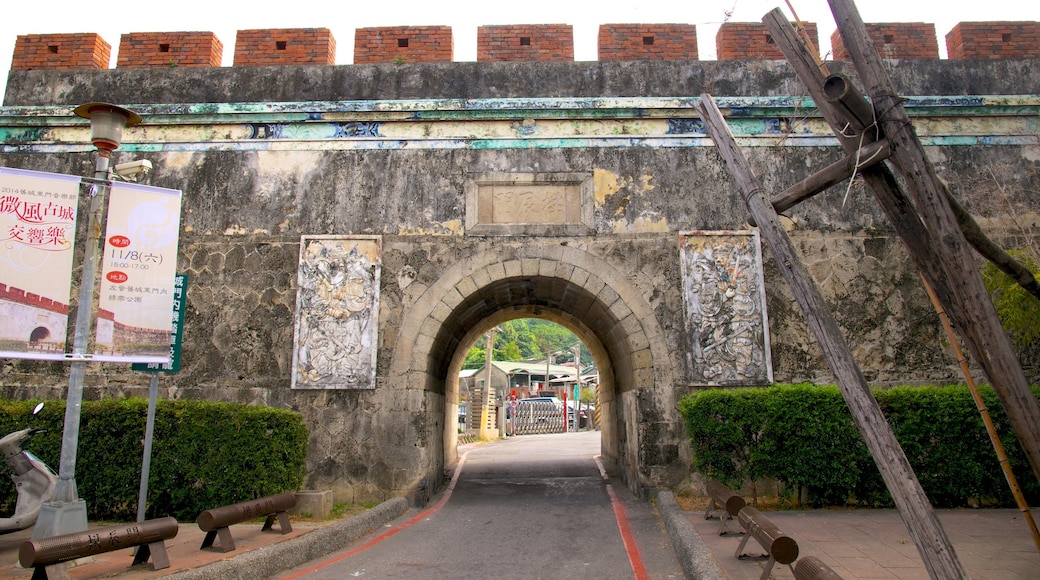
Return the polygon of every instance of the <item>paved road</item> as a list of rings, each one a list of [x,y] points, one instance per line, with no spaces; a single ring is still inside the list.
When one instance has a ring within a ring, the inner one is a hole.
[[[594,578],[601,579],[644,578],[656,579],[683,578],[682,571],[660,517],[650,504],[635,499],[618,480],[604,478],[595,458],[599,451],[599,432],[523,436],[476,446],[464,454],[453,490],[434,498],[429,511],[391,524],[389,537],[361,550],[365,540],[345,551],[288,574],[282,578],[339,579],[352,577],[485,579],[490,578]]]

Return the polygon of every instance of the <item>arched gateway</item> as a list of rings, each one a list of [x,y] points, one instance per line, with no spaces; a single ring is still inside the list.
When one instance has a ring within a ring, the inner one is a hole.
[[[467,350],[480,335],[498,323],[521,317],[542,317],[568,327],[587,345],[600,371],[599,403],[602,417],[602,452],[608,462],[624,466],[623,475],[634,487],[647,484],[639,465],[642,447],[662,445],[658,439],[640,444],[641,432],[640,401],[655,401],[655,386],[673,384],[675,358],[665,344],[664,335],[644,294],[612,264],[579,247],[581,240],[555,240],[532,244],[515,245],[504,252],[500,243],[458,262],[425,291],[418,306],[405,316],[391,367],[391,381],[416,376],[426,384],[426,390],[443,395],[447,418],[453,416],[458,398],[458,376]],[[444,429],[444,459],[454,460],[457,433],[450,429]],[[681,435],[672,433],[672,448]]]

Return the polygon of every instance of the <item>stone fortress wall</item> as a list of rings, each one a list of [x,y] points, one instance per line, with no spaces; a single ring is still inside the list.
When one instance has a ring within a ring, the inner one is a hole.
[[[745,210],[695,114],[695,97],[708,91],[720,102],[765,187],[778,192],[838,158],[838,147],[788,66],[774,54],[760,24],[733,23],[719,31],[719,61],[697,61],[693,29],[679,25],[603,25],[599,62],[572,62],[566,27],[485,27],[486,58],[475,63],[451,63],[450,32],[439,27],[359,28],[353,65],[333,65],[334,39],[323,29],[239,31],[233,67],[220,67],[220,41],[208,33],[124,34],[116,68],[108,69],[109,46],[96,35],[30,35],[19,39],[0,119],[0,165],[89,176],[93,157],[86,125],[70,108],[98,99],[133,106],[145,122],[128,130],[115,162],[146,157],[156,168],[148,183],[184,191],[179,270],[190,275],[182,371],[163,379],[163,397],[238,401],[297,409],[311,430],[307,486],[335,491],[337,501],[370,501],[436,487],[454,454],[453,408],[460,356],[485,330],[510,317],[541,316],[569,326],[591,347],[603,374],[603,455],[636,491],[680,483],[689,474],[689,453],[676,400],[699,385],[689,367],[679,235],[747,230]],[[1040,154],[1037,54],[1036,23],[961,23],[946,60],[933,55],[926,24],[874,25],[917,130],[940,174],[990,231],[1005,239],[1036,228]],[[840,322],[869,381],[878,384],[960,381],[937,319],[903,248],[869,194],[858,182],[847,192],[828,192],[789,211],[793,238]],[[291,389],[301,236],[376,236],[382,241],[377,353],[374,389]],[[574,223],[558,228],[537,210],[529,223],[496,230],[475,217],[470,193],[495,180],[580,183]],[[768,252],[763,265],[774,381],[833,380]],[[61,397],[68,369],[58,363],[4,360],[0,372],[0,395]],[[86,397],[144,395],[148,381],[121,365],[97,364],[90,369]],[[1037,378],[1035,353],[1022,353],[1031,379]],[[832,71],[850,71],[843,62],[829,62]]]

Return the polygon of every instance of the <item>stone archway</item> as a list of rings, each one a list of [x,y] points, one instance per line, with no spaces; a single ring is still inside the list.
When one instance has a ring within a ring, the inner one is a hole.
[[[507,252],[490,242],[445,270],[422,293],[403,317],[389,374],[391,379],[425,391],[427,395],[427,423],[440,426],[440,450],[429,449],[426,457],[430,474],[442,473],[444,466],[454,460],[456,433],[447,427],[458,393],[458,373],[467,350],[477,337],[496,324],[519,317],[545,318],[570,328],[589,347],[601,371],[601,418],[603,429],[602,454],[632,489],[640,493],[659,482],[653,481],[653,452],[648,453],[647,432],[659,436],[662,424],[675,423],[664,417],[672,411],[660,407],[670,405],[678,361],[668,349],[665,334],[644,294],[618,266],[569,241],[555,239],[514,242]],[[655,418],[654,425],[647,425],[647,417]]]

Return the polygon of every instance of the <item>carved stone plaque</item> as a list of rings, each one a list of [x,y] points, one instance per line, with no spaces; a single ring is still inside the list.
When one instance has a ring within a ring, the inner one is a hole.
[[[592,181],[590,173],[511,173],[507,174],[485,174],[474,177],[466,182],[467,209],[466,225],[467,233],[483,235],[581,235],[589,233],[592,228]]]
[[[301,236],[292,389],[363,389],[375,387],[375,381],[381,259],[381,239],[376,236]]]
[[[680,252],[687,339],[689,346],[686,354],[688,375],[693,384],[714,386],[767,385],[773,381],[760,243],[757,231],[720,232],[690,232],[680,236]]]

